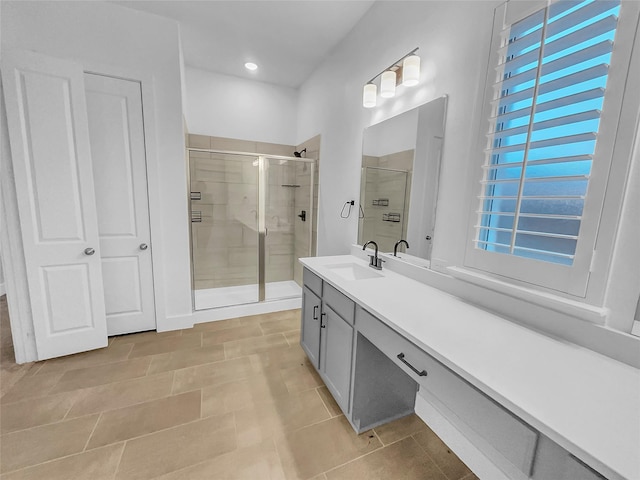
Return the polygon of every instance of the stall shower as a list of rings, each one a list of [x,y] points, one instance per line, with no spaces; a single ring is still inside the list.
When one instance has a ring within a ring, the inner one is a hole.
[[[305,158],[218,151],[206,149],[189,148],[191,229],[194,305],[197,310],[297,297],[301,295],[301,269],[297,259],[312,255],[314,160]]]

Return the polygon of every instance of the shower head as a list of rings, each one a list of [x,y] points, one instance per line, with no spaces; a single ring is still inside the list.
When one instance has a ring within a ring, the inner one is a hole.
[[[295,157],[302,157],[302,154],[307,152],[306,148],[305,148],[300,151],[295,151],[294,154]]]

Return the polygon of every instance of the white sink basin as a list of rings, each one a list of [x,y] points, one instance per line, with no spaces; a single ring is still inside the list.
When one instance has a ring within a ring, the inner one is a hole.
[[[327,265],[325,268],[329,269],[332,272],[347,280],[361,280],[382,277],[384,276],[370,267],[366,267],[355,263],[346,263],[342,264]]]

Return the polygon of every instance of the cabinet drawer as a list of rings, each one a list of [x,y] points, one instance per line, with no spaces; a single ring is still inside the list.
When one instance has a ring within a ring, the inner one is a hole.
[[[345,320],[352,325],[354,324],[354,315],[355,303],[335,288],[329,284],[325,282],[322,298],[323,302],[329,306]]]
[[[457,417],[469,427],[480,435],[511,463],[528,476],[530,475],[539,433],[533,429],[429,355],[361,308],[358,308],[356,314],[358,331],[389,357],[424,388],[436,397]],[[402,353],[402,359],[398,358]]]
[[[322,279],[306,268],[303,268],[303,284],[311,290],[317,295],[321,297],[322,295]]]
[[[356,323],[359,332],[399,366],[417,382],[422,385],[431,380],[434,370],[442,367],[438,367],[438,363],[431,357],[365,310],[358,306],[356,310]],[[403,362],[397,355],[403,354]],[[408,366],[409,363],[415,370]],[[420,376],[420,372],[426,373]]]

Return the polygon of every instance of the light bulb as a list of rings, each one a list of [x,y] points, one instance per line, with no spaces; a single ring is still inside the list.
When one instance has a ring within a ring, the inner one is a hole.
[[[386,71],[382,73],[381,79],[380,96],[385,98],[389,98],[395,96],[396,80],[396,73],[393,71]]]
[[[248,62],[244,64],[245,68],[252,71],[257,70],[258,66],[254,63],[252,62]]]
[[[364,85],[363,92],[363,106],[366,108],[371,108],[376,106],[377,87],[374,83],[369,83]]]
[[[414,86],[419,83],[420,75],[420,57],[416,55],[412,55],[403,59],[403,85],[408,86]]]

